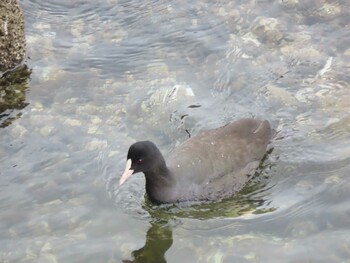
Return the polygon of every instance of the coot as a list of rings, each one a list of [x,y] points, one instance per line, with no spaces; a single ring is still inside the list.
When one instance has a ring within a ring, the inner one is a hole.
[[[119,181],[121,186],[132,174],[143,172],[146,179],[146,191],[149,199],[155,203],[169,203],[185,201],[217,200],[228,197],[242,189],[255,172],[266,152],[269,143],[274,133],[268,121],[262,121],[254,119],[242,119],[219,128],[205,131],[189,139],[173,150],[165,160],[161,152],[153,142],[147,141],[140,141],[131,145],[128,152],[125,170]]]

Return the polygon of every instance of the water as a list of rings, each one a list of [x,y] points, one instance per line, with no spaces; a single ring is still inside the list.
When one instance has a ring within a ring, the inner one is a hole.
[[[1,199],[0,230],[0,262],[345,262],[350,259],[350,207],[349,190],[350,152],[349,27],[349,1],[196,1],[188,2],[158,1],[55,1],[22,0],[22,5],[26,21],[27,67],[20,72],[21,82],[9,82],[7,86],[16,87],[17,92],[6,97],[6,107],[1,107],[0,151]],[[215,203],[154,206],[145,199],[143,175],[135,175],[122,187],[118,187],[118,179],[124,167],[127,149],[136,140],[145,139],[154,140],[165,154],[190,136],[204,129],[216,127],[246,116],[268,119],[279,132],[272,151],[264,162],[259,173],[239,195]]]

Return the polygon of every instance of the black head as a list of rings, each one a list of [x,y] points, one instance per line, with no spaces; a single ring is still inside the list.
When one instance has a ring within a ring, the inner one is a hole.
[[[127,159],[127,160],[131,159],[131,167],[130,169],[134,170],[134,173],[142,172],[146,172],[153,169],[156,164],[163,160],[163,158],[159,150],[153,142],[149,141],[140,141],[131,145],[128,152]]]
[[[152,180],[159,174],[167,170],[165,162],[163,157],[159,150],[153,142],[147,141],[141,141],[137,142],[130,146],[127,157],[127,160],[125,170],[120,179],[120,185],[124,183],[131,175],[139,172],[143,172],[146,176],[146,180],[148,178]]]

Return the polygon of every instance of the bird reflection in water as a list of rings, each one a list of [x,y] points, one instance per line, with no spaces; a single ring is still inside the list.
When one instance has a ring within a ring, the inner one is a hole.
[[[147,232],[145,245],[141,248],[132,252],[133,260],[123,260],[124,263],[166,263],[165,254],[172,244],[173,243],[172,230],[171,226],[167,223],[161,222],[152,222],[150,227]]]

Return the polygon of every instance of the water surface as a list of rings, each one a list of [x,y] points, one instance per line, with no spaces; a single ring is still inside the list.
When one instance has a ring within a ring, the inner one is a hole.
[[[22,0],[22,5],[25,17],[28,58],[26,64],[31,72],[24,74],[28,79],[18,86],[19,102],[6,107],[1,117],[0,142],[1,207],[0,222],[0,262],[345,262],[350,258],[350,213],[349,184],[350,161],[349,12],[349,1],[191,1],[134,1],[108,0],[94,1]],[[213,128],[243,117],[267,118],[279,133],[273,144],[274,150],[268,156],[257,175],[245,189],[235,197],[213,203],[154,206],[145,199],[143,175],[135,175],[122,187],[117,186],[129,145],[137,140],[146,139],[154,141],[165,154],[191,136],[204,129]]]

